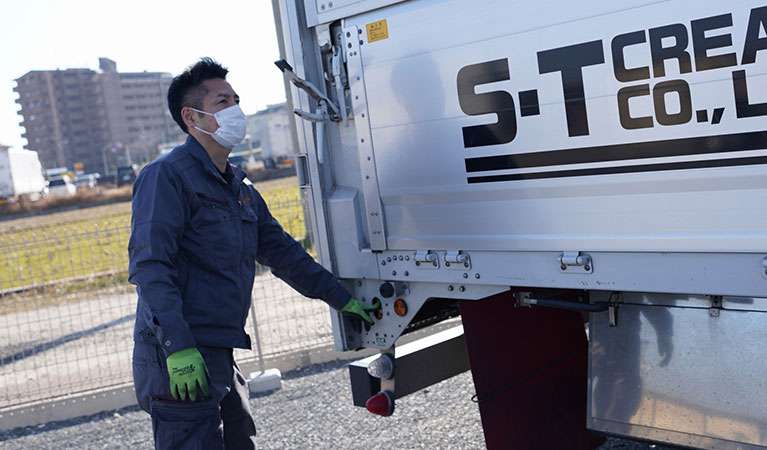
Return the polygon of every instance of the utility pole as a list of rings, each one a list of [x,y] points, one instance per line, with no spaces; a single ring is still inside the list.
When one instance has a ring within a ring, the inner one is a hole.
[[[104,167],[104,177],[108,176],[108,167],[106,155],[106,149],[112,144],[108,144],[102,147],[102,156]]]

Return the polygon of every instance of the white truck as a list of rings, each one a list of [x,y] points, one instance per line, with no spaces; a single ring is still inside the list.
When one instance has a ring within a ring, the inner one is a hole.
[[[265,168],[270,169],[275,168],[277,164],[292,158],[296,152],[295,145],[295,139],[293,138],[292,115],[292,111],[284,104],[268,105],[266,108],[256,113],[253,121],[255,130],[254,133],[260,141],[261,152],[260,157],[263,161]]]
[[[364,303],[383,302],[373,326],[357,331],[339,315],[331,315],[338,349],[378,348],[381,354],[349,366],[354,402],[384,416],[393,412],[395,399],[471,367],[487,448],[595,448],[605,434],[711,449],[767,449],[767,153],[767,7],[761,1],[739,0],[729,2],[666,0],[512,2],[500,0],[273,0],[283,60],[277,63],[290,82],[289,100],[296,111],[299,181],[308,198],[319,257]],[[460,314],[463,326],[412,344],[396,346],[402,333]]]
[[[0,200],[9,201],[15,201],[22,197],[26,197],[33,201],[38,199],[46,193],[47,189],[40,162],[36,151],[18,149],[0,145]]]

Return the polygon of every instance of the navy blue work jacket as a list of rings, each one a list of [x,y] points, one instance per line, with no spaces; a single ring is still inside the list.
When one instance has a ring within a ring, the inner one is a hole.
[[[337,310],[342,308],[352,296],[334,276],[311,258],[299,243],[286,233],[270,213],[262,197],[239,168],[228,166],[235,176],[230,183],[226,182],[204,149],[193,137],[189,136],[185,143],[147,165],[134,183],[129,251],[129,281],[137,286],[138,302],[134,340],[160,344],[167,356],[179,350],[199,345],[230,348],[250,348],[250,339],[244,330],[249,308],[257,261],[271,268],[276,275],[307,297],[320,298]]]

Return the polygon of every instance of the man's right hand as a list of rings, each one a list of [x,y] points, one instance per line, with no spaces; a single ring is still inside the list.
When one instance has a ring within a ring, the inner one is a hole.
[[[201,398],[209,396],[208,385],[209,372],[202,356],[197,348],[191,347],[174,353],[167,357],[167,367],[169,375],[171,394],[174,399],[185,401],[189,400],[196,401],[197,397],[197,385],[199,384],[201,394]]]

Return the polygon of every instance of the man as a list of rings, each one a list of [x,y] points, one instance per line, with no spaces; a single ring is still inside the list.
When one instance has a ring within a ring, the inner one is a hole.
[[[301,245],[284,232],[242,170],[229,164],[227,158],[232,148],[244,139],[247,121],[238,104],[239,98],[226,79],[227,69],[205,57],[173,80],[167,96],[171,115],[188,137],[185,143],[145,167],[134,184],[130,243],[130,281],[137,286],[138,304],[134,336],[133,375],[139,406],[151,414],[156,448],[254,449],[256,430],[249,408],[247,384],[232,356],[234,348],[250,348],[250,338],[244,331],[255,273],[255,261],[271,267],[274,273],[307,297],[324,299],[330,306],[357,319],[372,323],[369,313],[379,305],[366,306],[351,297],[338,280],[306,254]]]

